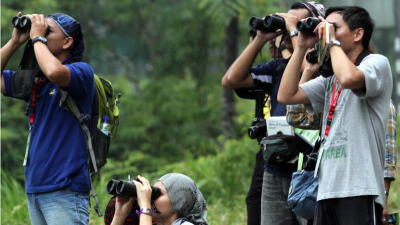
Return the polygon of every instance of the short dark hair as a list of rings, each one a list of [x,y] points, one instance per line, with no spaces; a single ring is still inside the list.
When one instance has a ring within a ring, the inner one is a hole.
[[[341,14],[344,20],[352,31],[358,28],[363,28],[364,30],[364,34],[362,40],[362,44],[365,50],[369,48],[369,44],[373,31],[374,27],[374,23],[368,12],[368,11],[361,7],[353,6],[337,6],[335,7],[331,7],[327,9],[325,19],[330,14],[335,12]]]
[[[309,17],[313,15],[312,14],[306,6],[301,2],[296,2],[292,4],[290,8],[291,10],[300,9],[306,9],[308,11],[309,15],[308,15]]]

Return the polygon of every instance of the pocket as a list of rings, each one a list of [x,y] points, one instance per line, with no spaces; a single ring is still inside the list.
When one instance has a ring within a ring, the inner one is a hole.
[[[107,161],[107,157],[109,149],[110,141],[110,136],[106,135],[96,128],[94,132],[91,133],[93,133],[92,142],[94,152],[97,166],[98,169],[105,165]]]

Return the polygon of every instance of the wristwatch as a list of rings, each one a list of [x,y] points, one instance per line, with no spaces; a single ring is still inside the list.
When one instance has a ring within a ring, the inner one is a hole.
[[[340,41],[336,40],[331,40],[330,45],[331,46],[339,46],[340,48],[341,44]]]
[[[290,38],[291,38],[299,34],[299,31],[296,29],[290,32]]]
[[[45,37],[41,36],[38,36],[32,39],[32,44],[36,43],[38,41],[42,42],[43,44],[47,44],[47,39]]]
[[[153,210],[149,208],[140,208],[140,210],[136,210],[136,214],[139,216],[141,215],[139,214],[143,214],[150,215],[151,216],[153,212]]]

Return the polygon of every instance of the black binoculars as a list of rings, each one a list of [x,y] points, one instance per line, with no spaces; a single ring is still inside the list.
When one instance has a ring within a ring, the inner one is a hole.
[[[107,187],[107,192],[112,195],[122,196],[129,197],[137,197],[136,186],[132,183],[127,181],[115,180],[113,179],[108,182]],[[153,201],[157,199],[161,194],[161,190],[157,187],[152,186],[152,194],[151,198]]]
[[[29,17],[25,16],[16,16],[12,18],[12,22],[11,20],[13,26],[18,29],[25,32],[31,28],[31,21]]]
[[[266,33],[269,32],[273,32],[279,30],[277,29],[285,30],[285,21],[283,17],[276,15],[269,15],[271,16],[266,16],[264,19],[256,17],[251,17],[249,21],[249,24],[251,28],[250,34],[254,33],[255,30],[259,30]]]
[[[297,26],[297,30],[300,32],[311,34],[312,34],[314,30],[321,21],[320,19],[314,17],[310,17],[305,20],[301,21],[298,22],[296,28]]]

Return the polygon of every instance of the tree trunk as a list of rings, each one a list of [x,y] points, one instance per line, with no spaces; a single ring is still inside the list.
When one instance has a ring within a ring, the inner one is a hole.
[[[223,89],[221,103],[221,110],[222,114],[221,125],[221,131],[224,136],[228,138],[235,138],[235,122],[234,124],[235,106],[233,91],[230,89]],[[226,36],[225,41],[225,64],[227,69],[233,63],[237,56],[238,46],[238,36],[239,32],[238,25],[238,17],[233,17],[230,21],[228,26],[225,31]]]

